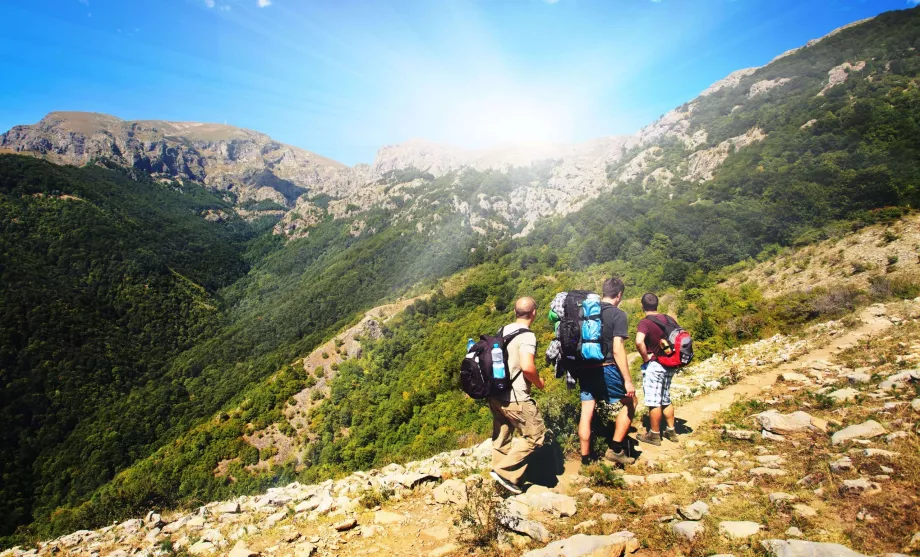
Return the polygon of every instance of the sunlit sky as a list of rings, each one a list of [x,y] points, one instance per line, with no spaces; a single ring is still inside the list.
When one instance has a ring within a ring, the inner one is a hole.
[[[34,123],[51,110],[99,111],[130,119],[224,122],[261,131],[277,139],[350,164],[372,161],[377,148],[416,137],[473,149],[523,141],[575,142],[599,136],[632,133],[735,69],[765,64],[776,55],[851,21],[916,4],[905,0],[527,0],[462,1],[444,0],[0,0],[0,76],[0,132],[18,124]]]

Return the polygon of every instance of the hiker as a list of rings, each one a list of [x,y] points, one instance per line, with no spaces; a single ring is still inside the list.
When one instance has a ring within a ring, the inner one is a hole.
[[[603,283],[601,303],[601,347],[604,361],[600,364],[583,364],[576,372],[580,386],[581,414],[578,428],[582,465],[588,465],[593,459],[591,452],[591,425],[598,401],[611,405],[612,412],[617,412],[611,446],[605,453],[604,458],[622,465],[635,463],[635,459],[627,455],[625,441],[635,414],[635,391],[629,371],[625,342],[628,337],[628,316],[619,307],[625,288],[624,283],[619,278],[609,278]]]
[[[645,403],[649,410],[649,430],[644,434],[637,435],[639,441],[660,447],[662,437],[676,443],[678,438],[675,428],[675,420],[674,409],[670,399],[670,388],[672,379],[679,368],[663,366],[657,359],[665,356],[662,346],[666,327],[677,325],[672,318],[658,312],[658,297],[653,293],[645,293],[640,300],[645,316],[637,325],[636,346],[643,359],[643,388]],[[667,426],[663,433],[661,430],[662,415],[665,419]]]
[[[545,385],[536,368],[535,359],[537,341],[534,333],[529,331],[517,335],[507,345],[507,368],[511,382],[511,389],[490,398],[490,408],[493,415],[493,455],[491,477],[500,485],[510,492],[516,494],[522,493],[520,486],[528,465],[528,458],[535,450],[543,445],[546,429],[542,418],[530,394],[532,385],[542,390]],[[500,335],[507,336],[521,329],[528,329],[535,319],[537,307],[535,301],[529,297],[523,297],[516,301],[514,310],[516,321],[502,328]],[[512,436],[516,430],[521,437],[512,444]]]

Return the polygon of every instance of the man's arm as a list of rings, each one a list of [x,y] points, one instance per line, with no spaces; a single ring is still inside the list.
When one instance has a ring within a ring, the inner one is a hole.
[[[527,350],[521,349],[519,352],[521,371],[525,378],[538,389],[544,389],[545,385],[537,370],[535,363],[535,355]]]
[[[650,359],[647,348],[645,344],[646,333],[639,331],[636,336],[636,347],[640,355],[642,356],[643,362],[648,363]]]
[[[631,398],[635,396],[635,388],[633,384],[629,369],[624,339],[621,337],[617,336],[613,338],[613,352],[614,360],[623,378],[626,396]]]

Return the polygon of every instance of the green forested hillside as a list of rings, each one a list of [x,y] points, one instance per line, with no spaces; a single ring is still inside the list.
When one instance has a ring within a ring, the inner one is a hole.
[[[171,404],[184,396],[182,386],[162,382],[171,358],[219,329],[221,312],[214,291],[235,281],[247,271],[240,254],[246,231],[236,223],[214,224],[199,217],[202,211],[226,207],[225,202],[199,187],[181,193],[146,180],[135,181],[119,172],[99,168],[73,169],[23,157],[0,156],[0,388],[0,468],[3,474],[0,496],[0,531],[6,532],[30,519],[36,499],[48,509],[81,500],[110,478],[114,470],[145,454],[167,420]],[[157,390],[160,400],[150,400],[142,391]]]
[[[479,192],[500,193],[514,180],[546,181],[546,168],[458,173],[437,178],[407,170],[402,180],[419,179],[396,204],[334,220],[329,213],[303,238],[289,242],[243,222],[208,223],[199,214],[224,207],[221,199],[199,188],[162,185],[98,168],[62,168],[20,157],[0,157],[0,231],[3,322],[0,326],[0,379],[3,427],[0,534],[35,520],[31,533],[46,534],[100,524],[141,511],[249,492],[281,479],[313,479],[451,448],[487,431],[488,411],[459,393],[455,370],[467,337],[499,327],[516,295],[534,295],[543,308],[555,292],[575,286],[596,287],[606,274],[623,275],[631,298],[647,288],[670,292],[683,325],[693,332],[701,356],[829,313],[812,302],[820,293],[765,302],[754,287],[735,292],[713,287],[721,268],[753,257],[767,258],[780,247],[895,218],[920,203],[920,95],[918,91],[920,10],[884,14],[765,67],[740,83],[687,104],[690,132],[706,130],[706,142],[692,150],[710,149],[755,127],[767,133],[763,141],[732,151],[708,182],[685,177],[692,151],[684,142],[667,137],[657,142],[662,152],[641,175],[589,202],[579,212],[543,221],[527,237],[512,239],[512,228],[479,235],[451,205],[462,201],[476,207]],[[365,355],[340,366],[329,397],[313,411],[301,470],[289,462],[256,472],[245,469],[261,457],[241,436],[273,424],[291,433],[281,411],[292,397],[316,380],[292,364],[374,304],[467,268],[463,290],[451,296],[436,293],[389,324],[382,338],[365,344]],[[569,431],[575,400],[556,381],[542,402],[559,433]],[[867,66],[821,96],[829,68],[844,62],[865,61]],[[791,82],[751,97],[751,84],[783,76]],[[660,167],[674,174],[668,184],[642,179]],[[229,474],[214,474],[220,462],[229,462]],[[549,338],[542,319],[537,330],[543,343]]]

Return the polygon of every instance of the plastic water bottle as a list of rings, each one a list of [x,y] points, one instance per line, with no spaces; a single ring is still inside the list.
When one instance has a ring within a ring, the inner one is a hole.
[[[497,380],[505,379],[506,373],[505,364],[503,358],[503,353],[498,343],[494,344],[491,352],[492,360],[492,364],[493,378]]]
[[[475,343],[474,339],[470,338],[469,337],[467,342],[466,349],[468,353],[471,349],[475,344]]]

